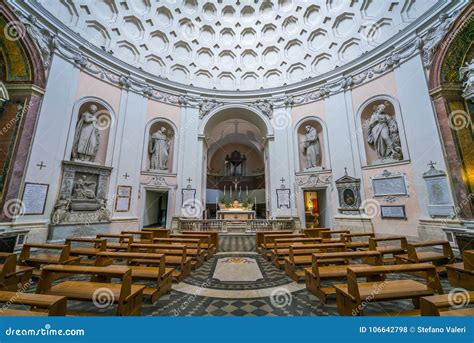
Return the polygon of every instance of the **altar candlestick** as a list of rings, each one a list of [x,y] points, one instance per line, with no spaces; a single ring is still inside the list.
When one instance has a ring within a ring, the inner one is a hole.
[[[232,187],[230,187],[230,198],[232,198]]]
[[[224,196],[225,198],[226,189],[225,184],[224,187]]]
[[[239,194],[239,200],[241,197],[241,187],[240,185]]]
[[[248,184],[246,187],[246,195],[248,198]]]

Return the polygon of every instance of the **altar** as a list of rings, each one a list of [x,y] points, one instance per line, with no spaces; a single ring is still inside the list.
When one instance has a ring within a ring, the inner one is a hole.
[[[238,220],[244,220],[255,219],[256,212],[253,210],[248,210],[232,208],[227,209],[219,210],[217,212],[217,219]]]

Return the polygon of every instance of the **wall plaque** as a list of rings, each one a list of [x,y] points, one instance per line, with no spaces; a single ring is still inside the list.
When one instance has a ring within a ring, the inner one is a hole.
[[[182,189],[182,208],[183,208],[190,206],[192,208],[196,207],[195,206],[195,201],[196,189],[191,188],[190,184],[189,186],[188,184],[187,188]]]
[[[276,190],[277,196],[277,207],[280,208],[284,207],[289,208],[291,207],[290,196],[290,189],[282,188]]]
[[[339,211],[345,214],[356,215],[360,213],[359,208],[361,203],[360,196],[360,179],[352,177],[348,175],[346,170],[344,176],[339,179],[335,181],[336,187],[338,191],[339,203]]]
[[[40,215],[44,214],[44,212],[49,185],[47,184],[32,183],[26,182],[24,187],[22,199],[23,209],[24,210],[23,214],[28,215]]]
[[[117,187],[117,193],[115,205],[115,211],[118,212],[128,212],[130,209],[131,197],[132,191],[132,187],[130,186],[126,186],[120,185],[118,186]]]
[[[380,175],[372,178],[372,185],[374,197],[378,197],[402,195],[408,195],[405,177],[404,174],[395,174],[386,170]]]
[[[454,207],[450,197],[450,192],[447,181],[445,172],[437,169],[434,167],[435,163],[431,162],[429,170],[423,174],[428,194],[428,211],[431,217],[435,217],[439,216],[444,217],[451,216],[454,212]]]
[[[380,207],[382,220],[383,219],[402,219],[406,220],[407,218],[406,216],[405,205],[381,205]]]

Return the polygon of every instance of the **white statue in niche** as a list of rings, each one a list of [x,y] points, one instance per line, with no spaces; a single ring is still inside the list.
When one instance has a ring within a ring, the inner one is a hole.
[[[161,170],[167,170],[168,168],[167,166],[169,154],[169,142],[166,135],[166,127],[162,127],[152,135],[150,140],[149,147],[149,153],[151,154],[150,163],[150,169]]]
[[[309,125],[304,126],[306,130],[305,139],[303,145],[303,153],[306,157],[306,169],[317,168],[321,163],[321,157],[320,144],[318,134],[316,129]]]
[[[460,75],[460,81],[464,81],[463,84],[464,89],[463,90],[463,96],[466,100],[470,100],[474,102],[474,57],[470,62],[466,62],[464,67],[461,67],[459,71]]]
[[[89,162],[93,162],[95,159],[99,144],[99,130],[97,124],[97,118],[95,115],[97,111],[97,106],[92,104],[87,111],[83,112],[77,125],[73,144],[72,155],[73,159],[76,160]]]
[[[379,104],[381,105],[376,105],[369,121],[368,134],[367,142],[374,148],[377,154],[378,158],[376,162],[380,163],[392,160],[402,160],[403,156],[401,148],[398,126],[395,120],[385,112],[386,104]]]

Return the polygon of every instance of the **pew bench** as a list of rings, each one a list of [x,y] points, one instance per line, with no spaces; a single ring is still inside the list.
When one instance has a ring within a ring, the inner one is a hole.
[[[6,291],[0,291],[0,304],[4,304],[0,308],[0,316],[66,316],[67,297],[59,296],[27,293]],[[20,305],[22,309],[15,308]],[[17,305],[12,308],[11,305]]]
[[[113,265],[115,261],[126,261],[128,266],[132,271],[132,281],[137,280],[149,280],[156,283],[156,287],[148,287],[146,285],[143,291],[144,296],[148,296],[153,304],[162,296],[170,292],[172,285],[172,277],[173,268],[166,268],[165,259],[165,254],[131,252],[101,252],[96,255],[95,266],[104,266]]]
[[[285,273],[296,282],[299,282],[301,278],[305,278],[305,272],[304,267],[312,265],[313,253],[345,251],[345,246],[343,243],[320,243],[316,244],[294,244],[290,246],[289,253],[285,258]],[[326,263],[331,263],[340,264],[344,263],[344,259],[336,258],[331,260],[327,260]]]
[[[402,263],[431,263],[437,267],[438,272],[445,272],[446,270],[445,265],[451,263],[455,261],[455,257],[449,242],[444,240],[434,240],[436,241],[431,241],[412,243],[407,243],[407,253],[405,254],[395,255],[396,262],[401,264]],[[442,249],[442,252],[439,252],[431,250],[425,250],[423,251],[417,250],[421,248],[436,247],[441,245]]]
[[[152,232],[153,236],[153,238],[167,238],[170,236],[171,232],[171,230],[170,229],[162,228],[142,228],[142,231],[148,232]]]
[[[122,231],[121,234],[125,234],[132,235],[133,237],[133,241],[137,243],[152,243],[153,237],[153,232],[145,231]]]
[[[342,235],[342,239],[346,246],[347,251],[348,250],[352,250],[367,249],[369,248],[369,242],[370,238],[376,237],[374,233],[350,233],[348,234],[344,234]]]
[[[63,296],[70,300],[92,302],[97,306],[97,304],[106,305],[116,304],[117,306],[115,313],[118,316],[140,316],[144,285],[132,285],[132,270],[127,266],[118,266],[114,265],[102,267],[92,266],[70,265],[48,265],[43,267],[37,289],[37,293],[50,295]],[[57,274],[64,275],[91,275],[91,281],[77,281],[65,280],[53,285],[55,279]],[[110,279],[117,278],[121,279],[121,283],[113,283],[101,281]],[[82,315],[91,313],[81,313],[68,311],[67,313],[71,315]],[[105,304],[101,303],[105,300]]]
[[[206,250],[202,249],[202,239],[188,238],[153,238],[153,244],[184,245],[186,246],[186,254],[192,258],[191,267],[194,269],[199,268],[203,264],[206,259],[208,255]]]
[[[293,234],[293,231],[291,230],[279,230],[277,231],[273,230],[271,231],[257,231],[256,234],[256,251],[259,252],[260,252],[261,249],[264,241],[264,236],[267,235],[274,235],[289,234]]]
[[[94,259],[97,253],[102,251],[106,251],[106,240],[102,238],[94,238],[74,237],[70,237],[65,239],[65,244],[71,244],[70,256],[83,257],[80,262],[81,264],[90,265],[94,265]],[[79,243],[79,246],[75,246],[75,243]]]
[[[322,238],[322,233],[324,232],[331,231],[331,229],[329,228],[305,228],[307,229],[303,229],[302,232],[305,236],[310,237],[318,237]]]
[[[210,236],[210,241],[213,246],[214,244],[214,253],[217,253],[219,250],[219,232],[217,231],[182,231],[181,234],[184,235],[195,236],[206,235]]]
[[[98,234],[95,238],[102,239],[106,239],[106,250],[113,251],[126,251],[129,249],[129,245],[133,243],[133,235],[125,234]]]
[[[273,249],[275,242],[276,239],[290,239],[303,238],[307,238],[305,235],[301,234],[280,234],[278,235],[264,235],[263,240],[263,242],[261,246],[260,252],[264,257],[268,258],[268,255],[269,257],[272,249]]]
[[[22,250],[19,257],[19,264],[21,265],[34,267],[36,269],[32,272],[35,276],[39,276],[39,270],[42,266],[52,264],[61,264],[63,265],[76,264],[80,263],[80,257],[74,257],[70,255],[70,251],[71,247],[70,244],[37,244],[27,243],[23,245]],[[60,251],[59,254],[47,253],[31,254],[31,248],[36,248],[46,250],[53,250]]]
[[[141,252],[161,254],[165,254],[165,264],[166,266],[174,269],[172,273],[173,278],[178,282],[180,282],[191,273],[191,268],[192,258],[187,255],[187,249],[185,245],[169,244],[154,244],[132,243],[130,247],[131,252]],[[152,261],[148,260],[146,259],[140,259],[134,260],[134,262],[151,264]]]
[[[422,316],[474,316],[474,307],[470,307],[466,306],[474,304],[474,290],[469,292],[458,292],[458,294],[454,293],[430,296],[421,298],[420,303],[420,312]],[[459,298],[465,306],[461,308],[451,309],[453,305],[452,297],[461,297]]]
[[[323,287],[323,281],[332,280],[338,280],[345,279],[347,274],[347,267],[356,266],[383,265],[381,253],[376,251],[345,251],[343,252],[313,253],[312,257],[312,265],[304,269],[305,275],[306,289],[315,295],[325,304],[327,297],[336,293],[335,288],[331,286],[327,287]],[[344,264],[340,265],[328,265],[327,261],[333,261],[339,259],[344,259]],[[358,263],[352,263],[356,260],[362,260]]]
[[[0,252],[0,260],[2,260],[0,266],[0,290],[10,291],[14,292],[21,288],[21,289],[28,288],[33,272],[35,268],[33,267],[17,265],[17,255],[13,253]]]
[[[394,263],[397,255],[405,254],[407,251],[407,246],[408,242],[405,236],[392,236],[388,237],[373,237],[369,239],[369,250],[378,251],[381,253],[385,264]],[[385,255],[392,255],[392,258],[385,258]]]
[[[411,299],[416,309],[419,308],[419,301],[421,297],[434,295],[436,293],[443,294],[443,290],[435,266],[431,264],[423,263],[411,264],[374,266],[351,267],[347,268],[347,284],[340,284],[334,285],[336,292],[336,299],[338,311],[340,315],[349,316],[355,316],[364,315],[364,304],[381,301],[391,301],[405,299]],[[393,273],[402,273],[406,274],[421,273],[425,276],[425,283],[411,279],[395,280],[385,280],[386,275]],[[364,277],[368,278],[371,281],[360,282],[356,279]],[[417,313],[416,311],[408,311],[400,315],[411,315]]]
[[[176,234],[172,234],[171,233],[170,238],[187,239],[201,239],[201,249],[204,250],[207,254],[206,259],[210,258],[215,254],[216,250],[216,246],[212,243],[210,235],[201,234],[199,235],[194,235]]]
[[[343,236],[350,233],[350,231],[346,230],[330,230],[326,231],[321,231],[320,234],[323,243],[334,243],[343,242]],[[335,235],[336,237],[333,236]]]
[[[465,250],[463,253],[463,262],[445,265],[449,282],[453,287],[463,288],[474,291],[474,250]]]
[[[321,243],[322,239],[314,237],[302,237],[304,238],[279,239],[275,239],[273,244],[269,245],[273,247],[267,254],[265,257],[268,259],[270,259],[275,266],[280,269],[285,263],[284,258],[289,255],[290,251],[290,246],[295,244],[299,245],[312,244],[316,244]]]

